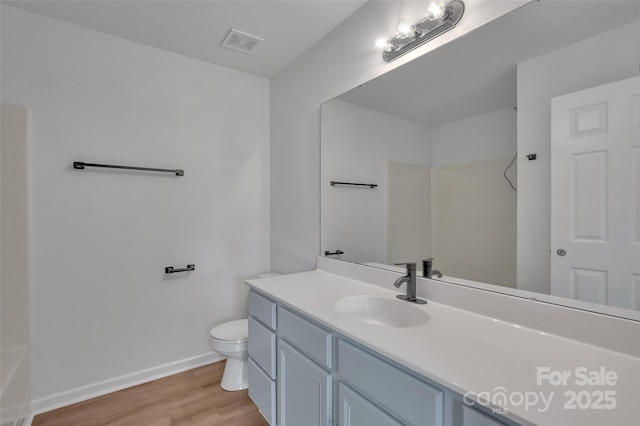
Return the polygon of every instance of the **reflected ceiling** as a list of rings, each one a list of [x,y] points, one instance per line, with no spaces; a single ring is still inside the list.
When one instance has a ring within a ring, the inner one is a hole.
[[[606,31],[637,20],[640,14],[640,1],[605,1],[600,3],[575,1],[543,1],[516,10],[501,18],[501,25],[487,25],[466,36],[447,44],[446,49],[440,48],[365,84],[366,90],[355,89],[340,96],[341,100],[429,126],[436,125],[516,105],[516,63],[571,44]],[[547,18],[553,15],[557,18],[551,20]],[[589,4],[583,9],[580,4]],[[538,31],[544,25],[545,31]]]

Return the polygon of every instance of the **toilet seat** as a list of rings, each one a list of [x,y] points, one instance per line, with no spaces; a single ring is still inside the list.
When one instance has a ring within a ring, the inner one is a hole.
[[[232,341],[218,340],[214,338],[211,338],[209,346],[215,351],[223,355],[228,357],[234,354],[240,354],[244,352],[248,351],[248,341],[244,340]]]
[[[210,331],[210,335],[214,340],[222,342],[231,342],[248,341],[248,319],[242,319],[224,323],[212,328]]]

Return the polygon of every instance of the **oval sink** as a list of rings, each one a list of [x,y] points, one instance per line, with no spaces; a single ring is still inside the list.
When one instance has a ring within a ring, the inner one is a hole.
[[[399,300],[373,296],[361,295],[342,298],[336,301],[334,306],[337,311],[355,320],[366,324],[398,328],[405,327],[413,327],[425,324],[430,320],[429,315],[421,309],[409,302]]]

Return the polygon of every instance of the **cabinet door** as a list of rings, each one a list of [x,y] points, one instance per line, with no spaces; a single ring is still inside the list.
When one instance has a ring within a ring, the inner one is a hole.
[[[401,420],[405,423],[418,426],[444,426],[444,391],[420,380],[413,375],[399,369],[391,364],[385,359],[367,352],[344,340],[339,339],[338,350],[337,369],[340,377],[373,401],[380,404],[385,410]]]
[[[345,385],[340,382],[338,392],[339,414],[338,425],[341,426],[402,426],[402,424],[373,404]]]
[[[331,374],[322,368],[284,341],[279,338],[278,343],[278,361],[279,365],[277,385],[278,391],[278,414],[277,418],[279,426],[300,426],[331,425]]]
[[[462,426],[504,426],[504,423],[497,420],[488,416],[487,415],[467,406],[463,406],[463,421]]]

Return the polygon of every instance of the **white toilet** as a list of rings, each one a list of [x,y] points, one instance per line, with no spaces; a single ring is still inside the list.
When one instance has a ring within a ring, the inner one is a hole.
[[[230,391],[236,391],[248,389],[248,319],[242,319],[224,323],[216,326],[210,330],[209,345],[214,351],[227,358],[226,364],[221,383],[221,387],[225,390]],[[275,272],[258,275],[258,279],[282,274]]]
[[[224,323],[210,329],[209,345],[212,350],[227,358],[226,364],[221,383],[221,387],[225,390],[230,391],[235,391],[247,389],[248,385],[247,372],[248,348],[248,319],[242,319]]]

